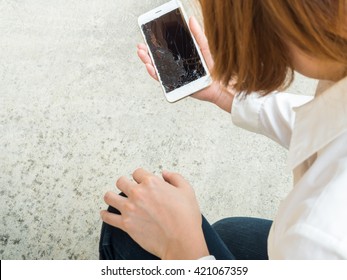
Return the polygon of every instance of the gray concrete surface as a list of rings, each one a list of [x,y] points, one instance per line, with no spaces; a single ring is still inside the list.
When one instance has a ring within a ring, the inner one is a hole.
[[[291,184],[291,175],[286,169],[286,151],[269,140],[235,127],[231,122],[230,116],[212,105],[189,98],[174,104],[166,103],[158,84],[149,78],[136,55],[136,44],[142,40],[137,25],[137,16],[163,2],[159,0],[136,1],[106,0],[55,1],[51,0],[2,0],[0,4],[0,217],[0,259],[98,259],[98,240],[100,228],[99,210],[105,208],[102,195],[108,190],[112,190],[119,175],[130,175],[134,169],[141,166],[158,174],[163,168],[182,173],[195,187],[202,211],[212,223],[221,217],[244,215],[273,218],[278,204],[288,191]],[[315,88],[315,81],[298,78],[290,91],[311,95]]]

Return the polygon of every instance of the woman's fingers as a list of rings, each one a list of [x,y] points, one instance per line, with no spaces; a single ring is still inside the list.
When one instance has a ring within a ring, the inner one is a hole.
[[[164,180],[170,184],[176,187],[188,187],[190,186],[188,182],[183,178],[183,176],[177,173],[170,172],[166,171],[163,171],[162,174]]]
[[[147,71],[152,78],[158,81],[158,78],[155,70],[152,64],[146,63],[148,64],[145,64]]]
[[[145,178],[153,177],[155,176],[151,173],[147,171],[142,168],[139,168],[134,171],[133,176],[134,180],[139,184],[145,181],[147,179]]]
[[[113,226],[118,228],[123,229],[123,224],[121,215],[116,214],[108,212],[109,211],[103,210],[100,213],[101,219],[106,223]]]
[[[151,59],[148,53],[148,51],[147,47],[143,44],[138,44],[138,49],[137,53],[142,62],[145,64],[147,71],[152,78],[156,80],[158,80],[158,78]]]
[[[128,179],[127,177],[123,176],[119,178],[116,183],[116,187],[126,195],[129,196],[129,192],[130,193],[132,188],[136,188],[137,186],[138,185],[134,182]]]
[[[122,214],[128,210],[129,206],[129,202],[128,198],[110,191],[104,195],[104,200],[106,204],[111,206],[116,209]],[[111,213],[105,210],[100,212],[101,217],[104,222],[113,226],[123,229],[123,223],[122,216],[117,214]],[[116,184],[117,188],[123,192],[127,197],[130,192],[131,194],[132,189],[137,187],[137,184],[123,176],[117,180]]]
[[[126,198],[117,194],[113,192],[109,191],[104,196],[104,200],[107,205],[109,205],[118,210],[119,210],[121,213],[124,208],[124,205],[126,201]]]
[[[148,54],[148,52],[146,52],[146,51],[142,49],[138,49],[137,53],[139,57],[144,64],[150,63],[151,64],[152,62]]]
[[[147,46],[143,43],[139,43],[137,46],[138,49],[141,49],[147,52],[148,52],[148,50]]]

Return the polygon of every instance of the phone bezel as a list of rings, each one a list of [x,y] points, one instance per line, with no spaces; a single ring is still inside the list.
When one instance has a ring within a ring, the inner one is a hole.
[[[146,13],[141,15],[138,19],[138,24],[140,28],[143,37],[148,48],[149,54],[153,63],[154,61],[152,52],[149,48],[145,35],[142,30],[142,25],[154,20],[171,11],[179,8],[188,27],[189,31],[199,55],[206,73],[206,75],[175,90],[168,92],[167,93],[165,89],[160,78],[160,75],[156,66],[154,63],[153,64],[161,86],[167,101],[171,102],[175,102],[196,92],[204,88],[205,88],[211,84],[211,78],[205,61],[193,35],[190,30],[186,14],[184,10],[183,6],[180,1],[176,0],[171,1],[166,3],[153,9]]]

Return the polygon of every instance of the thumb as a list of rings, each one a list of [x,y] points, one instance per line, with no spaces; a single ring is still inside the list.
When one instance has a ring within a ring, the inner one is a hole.
[[[170,184],[178,188],[185,187],[190,187],[190,185],[183,177],[183,176],[177,173],[167,171],[163,171],[162,174],[164,180]]]
[[[214,63],[210,51],[207,39],[202,29],[194,16],[191,16],[189,20],[189,26],[194,37],[195,38],[198,45],[199,46],[203,56],[209,69],[212,69]]]

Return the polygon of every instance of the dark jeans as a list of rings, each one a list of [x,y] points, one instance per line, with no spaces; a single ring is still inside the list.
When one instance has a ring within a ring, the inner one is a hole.
[[[236,217],[223,219],[211,226],[203,216],[202,228],[210,254],[214,256],[217,260],[231,260],[235,259],[244,260],[261,260],[268,259],[267,248],[267,239],[272,221],[263,219],[244,217]],[[100,259],[105,260],[158,260],[158,258],[143,249],[135,242],[131,238],[127,233],[119,229],[104,223],[102,225],[101,236],[99,246]],[[109,207],[108,211],[119,214],[118,210]]]

